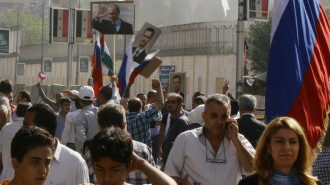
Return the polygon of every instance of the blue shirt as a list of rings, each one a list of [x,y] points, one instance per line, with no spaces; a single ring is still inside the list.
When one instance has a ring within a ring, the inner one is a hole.
[[[58,112],[57,114],[57,128],[55,133],[55,137],[57,137],[60,141],[64,128],[65,124],[65,120],[63,120],[60,116]]]
[[[149,130],[151,122],[158,117],[158,113],[157,108],[153,107],[147,111],[140,113],[135,112],[131,112],[126,114],[127,130],[131,135],[133,140],[134,140],[147,144],[151,149],[151,135]]]
[[[302,184],[296,173],[293,171],[292,170],[289,174],[277,171],[275,171],[274,176],[271,178],[270,183],[270,184],[277,185],[302,185]]]

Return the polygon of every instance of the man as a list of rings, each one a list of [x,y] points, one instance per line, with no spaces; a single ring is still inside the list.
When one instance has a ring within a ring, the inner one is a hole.
[[[16,108],[16,105],[13,104],[13,93],[9,93],[8,96],[9,101],[10,105],[11,112],[11,116],[13,116],[13,114]]]
[[[163,136],[159,135],[159,144],[158,149],[160,154],[161,153],[162,155],[162,160],[164,164],[165,165],[173,144],[177,136],[183,132],[186,131],[186,127],[189,123],[187,118],[182,111],[183,98],[178,94],[174,93],[170,93],[166,96],[168,97],[167,106],[168,113],[172,114],[171,115],[170,120],[169,130],[168,128],[167,136],[164,142],[163,146],[162,146]],[[161,147],[162,147],[162,151],[161,152]]]
[[[126,127],[126,114],[124,109],[121,105],[115,104],[109,103],[111,104],[106,104],[101,106],[98,111],[97,115],[98,119],[98,125],[101,131],[102,130],[112,127],[117,127],[124,130]],[[155,165],[150,149],[146,144],[133,140],[133,150],[137,155],[141,157],[153,166]],[[147,180],[147,177],[140,172],[135,172],[129,174],[126,180],[127,183],[134,184],[147,184],[151,183]],[[89,169],[90,178],[92,183],[97,184],[96,178],[94,174],[93,164],[90,155],[89,148],[86,148],[84,155],[85,159],[87,162]]]
[[[22,127],[25,114],[27,113],[27,109],[31,106],[27,103],[18,103],[17,109],[15,113],[16,114],[16,118],[14,119],[12,123],[7,123],[0,132],[0,156],[3,156],[0,159],[3,163],[3,166],[7,166],[7,164],[4,164],[8,161],[5,159],[10,158],[10,153],[11,143],[13,138],[19,129]]]
[[[56,101],[54,101],[47,97],[44,92],[41,86],[40,82],[39,81],[36,85],[38,89],[39,95],[44,103],[45,103],[51,106],[51,107],[55,112],[59,112],[60,110],[60,103],[61,99],[63,96],[63,94],[61,93],[56,93],[55,97]]]
[[[48,104],[39,103],[41,104],[36,104],[29,108],[27,113],[24,118],[23,124],[23,128],[32,126],[36,126],[45,130],[49,132],[55,139],[55,146],[56,148],[51,163],[51,168],[48,176],[44,184],[81,184],[89,182],[88,172],[87,165],[85,161],[80,154],[76,152],[61,144],[58,139],[54,137],[56,131],[57,125],[56,118],[56,114]],[[9,168],[13,169],[11,165],[7,170],[5,165],[4,170],[7,171],[4,178],[6,179],[10,179],[14,176],[14,172]]]
[[[9,80],[7,79],[0,82],[0,131],[4,125],[11,122],[11,110],[9,101],[8,96],[12,93],[13,87],[12,82]]]
[[[66,117],[69,112],[70,112],[71,108],[71,100],[68,98],[65,97],[61,99],[61,106],[60,104],[61,111],[57,113],[57,128],[55,133],[55,137],[57,137],[60,141],[62,136],[62,135],[65,125]]]
[[[76,150],[80,153],[82,153],[84,149],[92,139],[99,131],[99,129],[97,125],[97,112],[98,108],[93,106],[94,95],[94,91],[92,87],[90,86],[83,86],[79,89],[78,100],[82,108],[81,112],[79,114],[76,118],[75,122],[76,140],[75,144]]]
[[[156,168],[152,166],[143,159],[136,155],[133,151],[133,146],[131,137],[125,130],[118,128],[113,127],[108,129],[103,130],[94,137],[91,147],[91,153],[94,165],[95,174],[100,185],[107,185],[111,184],[122,185],[126,185],[125,180],[128,174],[133,171],[140,171],[144,173],[148,178],[152,184],[165,185],[176,184],[174,180]]]
[[[238,119],[240,118],[239,113],[239,104],[238,100],[234,99],[230,99],[231,109],[231,115],[230,117],[234,119]]]
[[[157,100],[155,104],[155,107],[153,107],[147,111],[143,112],[142,111],[142,103],[140,99],[136,98],[131,99],[128,101],[128,105],[129,113],[128,112],[126,116],[127,126],[127,131],[131,134],[133,139],[135,140],[146,144],[151,148],[151,139],[150,130],[149,132],[151,122],[158,117],[158,113],[162,108],[164,104],[164,100],[160,82],[160,80],[155,78],[153,79],[152,80],[152,85],[156,90],[157,88]]]
[[[200,96],[204,96],[205,97],[203,93],[198,91],[196,92],[194,92],[192,98],[192,109],[195,109],[198,105],[196,107],[196,104],[194,104],[197,97]]]
[[[197,96],[194,101],[193,103],[193,107],[195,107],[193,109],[197,107],[200,105],[205,104],[205,103],[207,99],[205,96],[201,95],[199,96]]]
[[[32,106],[31,99],[31,95],[29,91],[25,90],[21,91],[20,91],[17,96],[16,102],[17,104],[22,102],[26,102]],[[16,110],[15,110],[13,115],[12,118],[13,120],[16,119],[16,113],[15,115]]]
[[[144,32],[139,43],[138,47],[133,47],[132,52],[133,52],[132,57],[133,55],[133,61],[137,62],[137,63],[141,64],[143,63],[146,56],[145,46],[146,48],[146,46],[149,42],[154,34],[155,30],[153,29],[155,28],[149,27]]]
[[[184,103],[184,94],[185,93],[181,92],[181,77],[180,75],[177,75],[173,76],[173,86],[174,92],[182,96],[183,101]]]
[[[140,99],[142,103],[142,110],[143,112],[146,108],[147,102],[147,98],[145,94],[146,93],[139,93],[139,95],[138,93],[136,97]]]
[[[97,105],[100,106],[107,103],[113,103],[120,104],[121,96],[120,98],[119,90],[117,86],[118,77],[117,76],[113,76],[112,75],[111,80],[112,87],[106,86],[101,87],[98,93],[97,98]]]
[[[12,165],[15,171],[15,175],[12,180],[5,180],[3,184],[24,185],[43,185],[48,175],[53,154],[54,150],[55,150],[53,137],[46,131],[40,128],[36,127],[30,127],[19,130],[13,139],[11,146]]]
[[[102,18],[106,16],[106,8],[104,7],[100,7],[98,12],[94,19],[93,18],[92,27],[95,29],[99,31],[103,34],[133,34],[133,29],[132,24],[126,22],[119,18],[120,13],[120,9],[118,5],[110,5],[108,9],[108,16],[109,20],[103,19]]]
[[[205,104],[204,111],[202,115],[204,122],[203,127],[198,128],[183,133],[178,136],[169,155],[165,168],[165,173],[175,179],[178,183],[182,183],[183,178],[191,183],[210,184],[237,184],[244,174],[253,172],[253,160],[255,151],[249,142],[242,135],[238,133],[238,126],[236,120],[230,118],[230,103],[228,97],[224,95],[217,94],[208,98]]]
[[[239,128],[239,133],[245,136],[255,149],[257,147],[257,143],[259,139],[266,127],[266,125],[255,118],[253,114],[256,110],[257,109],[256,104],[256,98],[252,95],[245,94],[240,97],[239,102],[239,112],[241,117],[237,120]]]

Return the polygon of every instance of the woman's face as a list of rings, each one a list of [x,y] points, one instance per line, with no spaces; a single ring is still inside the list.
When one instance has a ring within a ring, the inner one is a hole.
[[[299,140],[298,136],[295,132],[290,129],[285,128],[281,128],[274,133],[270,139],[270,143],[267,145],[267,149],[268,153],[272,156],[273,161],[273,165],[275,169],[281,172],[288,173],[290,172],[294,164],[297,159],[299,151]]]

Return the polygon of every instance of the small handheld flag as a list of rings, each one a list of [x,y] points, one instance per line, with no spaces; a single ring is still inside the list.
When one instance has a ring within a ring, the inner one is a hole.
[[[42,80],[46,78],[46,76],[43,72],[39,72],[38,75],[38,77]]]

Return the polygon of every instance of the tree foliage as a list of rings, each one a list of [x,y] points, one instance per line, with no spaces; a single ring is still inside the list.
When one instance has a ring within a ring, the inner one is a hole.
[[[24,35],[23,33],[22,41],[24,45],[35,44],[39,44],[41,43],[42,35],[42,17],[32,15],[30,12],[23,10],[17,10],[13,9],[15,10],[5,12],[2,18],[3,18],[4,22],[0,25],[3,27],[8,27],[6,28],[14,27],[18,25],[23,31]],[[49,27],[46,20],[49,18],[45,17],[44,24],[44,42],[48,40],[49,36]],[[17,17],[18,15],[18,19],[17,21]]]
[[[271,22],[272,18],[270,17],[268,22],[264,22],[260,21],[250,26],[250,29],[248,33],[247,40],[248,49],[247,50],[247,57],[251,62],[251,68],[254,73],[262,73],[267,71],[268,60],[270,47],[271,26],[272,24]]]

